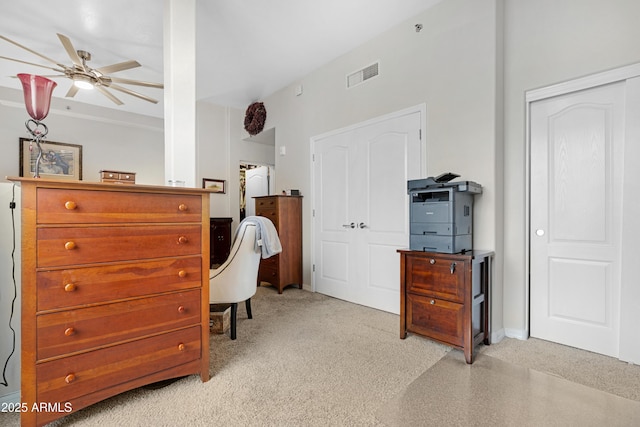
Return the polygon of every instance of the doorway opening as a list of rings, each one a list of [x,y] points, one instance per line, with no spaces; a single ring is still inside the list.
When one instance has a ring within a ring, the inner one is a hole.
[[[246,217],[255,215],[255,203],[253,198],[261,196],[272,195],[275,181],[275,168],[273,165],[253,163],[254,162],[240,162],[239,169],[239,215],[240,221],[244,220]]]

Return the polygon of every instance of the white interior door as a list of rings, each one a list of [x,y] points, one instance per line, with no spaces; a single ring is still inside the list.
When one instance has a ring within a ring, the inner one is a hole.
[[[618,358],[619,335],[621,267],[621,247],[625,127],[625,84],[620,82],[538,101],[531,104],[531,227],[530,326],[531,336],[553,341]]]
[[[255,201],[252,197],[264,196],[269,195],[270,168],[267,166],[261,166],[251,169],[247,169],[245,173],[245,182],[246,188],[245,192],[246,196],[246,216],[255,216]]]
[[[409,225],[407,180],[420,178],[422,165],[421,112],[385,119],[317,140],[315,144],[314,179],[315,218],[314,225],[314,258],[316,291],[363,305],[399,314],[399,256],[395,250],[409,246]]]

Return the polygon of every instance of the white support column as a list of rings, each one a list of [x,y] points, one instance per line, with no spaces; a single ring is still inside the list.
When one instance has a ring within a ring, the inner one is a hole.
[[[197,166],[196,157],[196,46],[196,0],[164,0],[164,103],[165,107],[164,116],[165,140],[165,184],[170,180],[184,181],[186,187],[196,187]]]

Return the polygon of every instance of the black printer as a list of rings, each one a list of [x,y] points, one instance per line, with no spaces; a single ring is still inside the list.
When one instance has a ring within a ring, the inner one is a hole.
[[[408,181],[408,193],[410,197],[410,250],[447,253],[458,253],[472,250],[473,214],[473,205],[474,195],[482,193],[482,186],[472,181],[450,181],[460,176],[450,172],[434,177]]]

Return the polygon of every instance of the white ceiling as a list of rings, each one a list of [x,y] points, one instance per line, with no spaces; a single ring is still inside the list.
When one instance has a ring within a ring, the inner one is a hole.
[[[198,100],[207,100],[216,104],[244,109],[252,102],[262,99],[399,23],[412,17],[443,0],[197,0],[196,92]],[[159,0],[0,0],[2,4],[0,15],[0,34],[61,63],[72,64],[55,33],[67,35],[76,48],[90,52],[93,58],[88,64],[94,68],[133,59],[141,63],[142,67],[116,73],[118,77],[155,82],[163,82],[163,2]],[[113,92],[126,104],[118,107],[96,91],[81,91],[74,97],[76,101],[158,117],[163,117],[162,90],[135,86],[125,86],[161,101],[156,105],[119,92]],[[20,72],[45,75],[56,74],[43,68],[0,59],[0,85],[20,89],[19,80],[11,77]],[[0,55],[43,65],[52,65],[37,56],[0,39]],[[54,91],[54,97],[64,98],[71,83],[69,79],[57,78],[58,86]]]

